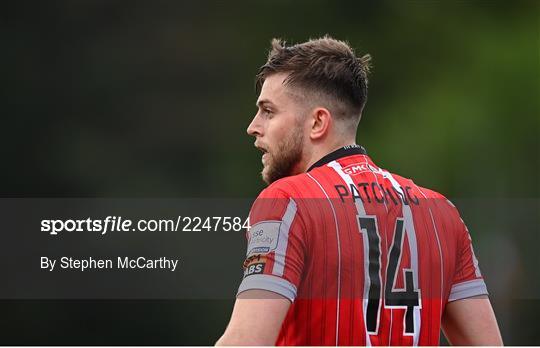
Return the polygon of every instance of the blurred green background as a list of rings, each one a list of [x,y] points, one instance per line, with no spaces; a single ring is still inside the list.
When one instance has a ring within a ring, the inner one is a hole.
[[[216,2],[68,0],[64,1],[13,1],[4,3],[0,12],[2,121],[0,191],[3,197],[254,197],[265,186],[259,178],[260,158],[245,130],[255,111],[254,75],[265,60],[271,37],[280,37],[294,43],[328,34],[349,42],[359,54],[370,53],[373,58],[369,97],[357,138],[378,165],[438,191],[470,208],[462,212],[470,230],[489,286],[495,290],[493,300],[506,344],[540,344],[540,334],[536,328],[540,312],[539,259],[540,183],[540,49],[539,2],[493,1],[328,1]],[[224,329],[233,301],[2,301],[0,324],[3,344],[212,344]],[[497,209],[484,208],[486,201]]]

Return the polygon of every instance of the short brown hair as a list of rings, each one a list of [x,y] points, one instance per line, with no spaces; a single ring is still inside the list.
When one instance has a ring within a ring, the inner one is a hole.
[[[340,106],[336,116],[340,118],[348,118],[358,122],[367,99],[368,81],[367,76],[369,72],[371,57],[367,54],[358,59],[348,43],[337,40],[327,35],[321,38],[290,46],[286,46],[285,42],[279,39],[273,39],[267,61],[260,69],[256,77],[256,91],[259,93],[266,78],[270,75],[277,73],[285,73],[289,74],[284,83],[290,86],[299,87],[306,91],[318,93],[331,98]]]

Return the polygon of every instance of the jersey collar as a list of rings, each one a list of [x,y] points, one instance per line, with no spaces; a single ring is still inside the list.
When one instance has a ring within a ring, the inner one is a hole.
[[[308,172],[317,167],[319,167],[331,162],[340,158],[349,156],[354,155],[367,155],[365,148],[359,145],[354,144],[352,145],[348,145],[340,148],[328,154],[309,167]]]

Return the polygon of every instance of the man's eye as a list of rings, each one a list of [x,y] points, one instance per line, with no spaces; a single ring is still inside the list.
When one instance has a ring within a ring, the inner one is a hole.
[[[260,108],[260,111],[262,115],[262,116],[267,117],[271,116],[272,112],[270,109],[266,108],[262,108],[261,110]]]

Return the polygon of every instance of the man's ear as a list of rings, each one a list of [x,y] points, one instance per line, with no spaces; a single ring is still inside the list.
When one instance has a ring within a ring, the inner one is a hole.
[[[322,138],[326,136],[330,130],[333,120],[330,111],[325,108],[320,107],[313,109],[311,115],[312,119],[311,120],[311,125],[310,138],[313,140],[317,140]]]

